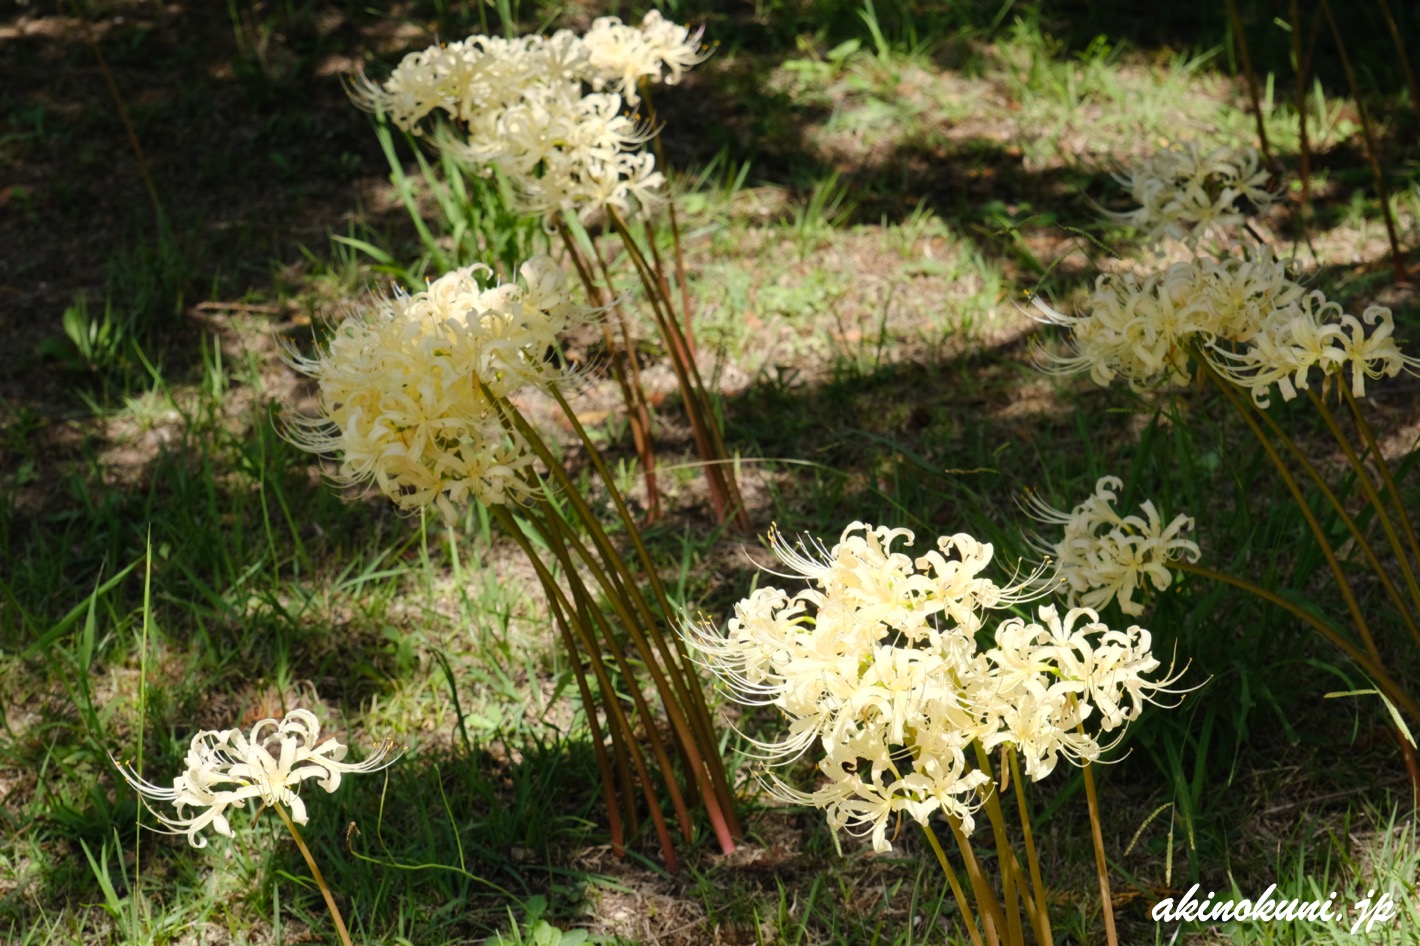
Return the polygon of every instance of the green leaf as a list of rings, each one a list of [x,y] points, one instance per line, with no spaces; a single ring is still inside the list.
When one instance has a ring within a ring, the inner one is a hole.
[[[377,262],[389,266],[395,265],[394,257],[386,251],[366,241],[351,237],[331,235],[332,241],[346,245],[365,253]]]
[[[32,658],[45,650],[68,631],[79,618],[87,612],[92,612],[93,604],[97,597],[108,592],[131,572],[139,562],[135,561],[101,585],[97,586],[87,601],[77,605],[62,619],[27,648],[21,655],[24,659]]]
[[[1329,699],[1372,695],[1376,695],[1382,700],[1397,729],[1413,747],[1417,747],[1417,742],[1412,732],[1407,726],[1398,709],[1388,697],[1378,689],[1361,689],[1325,693],[1323,697]]]

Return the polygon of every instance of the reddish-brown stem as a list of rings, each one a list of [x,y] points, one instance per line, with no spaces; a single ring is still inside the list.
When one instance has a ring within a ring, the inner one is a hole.
[[[667,202],[667,209],[671,227],[677,278],[680,290],[685,341],[693,358],[696,351],[692,322],[693,316],[682,243],[673,195]],[[658,119],[650,91],[649,83],[643,80],[640,85],[642,97],[646,104],[649,120],[654,130],[652,143],[657,163],[667,177],[667,185],[669,189],[669,169],[665,159]]]
[[[71,0],[71,5],[80,21],[85,41],[95,56],[107,87],[114,102],[116,111],[128,138],[155,214],[155,221],[161,234],[166,217],[142,147],[115,79],[97,41],[94,37],[86,14],[81,3]]]
[[[638,274],[660,331],[666,341],[672,367],[677,376],[699,454],[707,464],[705,469],[712,507],[719,522],[725,522],[732,510],[736,513],[738,525],[747,532],[747,516],[728,485],[734,472],[723,470],[719,462],[725,458],[723,446],[718,437],[718,426],[708,404],[694,361],[687,361],[679,356],[686,351],[682,340],[678,343],[679,329],[662,294],[660,283],[636,241],[617,212],[609,207],[609,215]]]
[[[1391,248],[1393,268],[1397,282],[1407,281],[1407,273],[1404,256],[1400,243],[1380,161],[1379,150],[1351,61],[1328,1],[1320,0],[1322,9],[1332,33],[1351,92],[1355,100],[1375,184]]]
[[[1227,0],[1228,8],[1249,95],[1254,110],[1261,151],[1268,168],[1275,172],[1276,167],[1273,161],[1265,126],[1265,121],[1241,16],[1237,4],[1236,0]]]
[[[1308,133],[1308,119],[1306,105],[1307,64],[1304,59],[1301,18],[1299,0],[1290,0],[1291,7],[1293,53],[1296,72],[1296,103],[1299,125],[1299,169],[1301,188],[1301,219],[1305,234],[1310,214],[1310,151]]]
[[[613,296],[609,279],[605,288],[597,286],[590,270],[565,222],[559,221],[558,229],[570,257],[593,304],[613,311],[625,344],[624,349],[618,349],[607,321],[603,318],[601,326],[613,373],[626,405],[629,424],[647,492],[648,520],[654,521],[660,518],[660,499],[649,411],[639,373],[639,368],[626,325],[625,313]],[[627,380],[626,363],[631,364],[634,380]]]
[[[1411,100],[1411,106],[1420,116],[1420,86],[1410,64],[1406,46],[1396,22],[1392,14],[1387,0],[1377,0],[1381,12],[1396,49],[1398,59],[1401,65],[1407,84]]]
[[[1085,761],[1082,768],[1091,825],[1091,834],[1095,853],[1096,865],[1101,896],[1101,904],[1105,925],[1108,946],[1118,946],[1118,938],[1113,911],[1112,896],[1108,876],[1108,867],[1102,835],[1098,799],[1090,763]]]

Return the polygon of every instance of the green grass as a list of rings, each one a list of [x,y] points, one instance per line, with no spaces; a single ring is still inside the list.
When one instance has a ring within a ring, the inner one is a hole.
[[[335,942],[319,894],[273,816],[234,815],[238,837],[199,849],[137,829],[144,815],[109,759],[135,760],[155,782],[175,776],[194,730],[240,725],[298,702],[313,706],[358,756],[391,735],[407,750],[388,772],[309,793],[309,840],[358,940],[373,943],[558,942],[574,946],[582,929],[604,942],[844,944],[962,943],[955,907],[915,836],[884,858],[847,839],[840,853],[817,812],[759,806],[749,765],[732,753],[748,814],[744,848],[724,859],[699,842],[675,877],[659,869],[654,836],[637,836],[625,861],[610,855],[587,725],[532,574],[479,509],[452,530],[399,516],[376,497],[339,494],[278,432],[280,411],[310,394],[280,362],[273,335],[300,345],[363,296],[481,259],[509,269],[542,239],[498,204],[496,182],[470,182],[377,129],[346,101],[334,75],[342,62],[387,68],[403,51],[478,28],[474,6],[420,3],[396,22],[352,4],[299,2],[195,12],[181,23],[153,5],[100,4],[91,11],[172,219],[154,230],[121,126],[78,33],[10,39],[0,163],[15,174],[3,223],[6,307],[22,325],[0,324],[15,367],[0,384],[0,939],[17,943]],[[1293,507],[1237,420],[1205,400],[1145,400],[1043,377],[1030,363],[1034,327],[1017,304],[1040,285],[1064,304],[1091,281],[1106,250],[1131,253],[1130,235],[1097,222],[1091,207],[1120,199],[1109,173],[1173,135],[1246,142],[1252,135],[1219,10],[1188,24],[1141,24],[1131,15],[1066,16],[1051,4],[912,4],[763,1],[752,7],[682,3],[676,15],[706,21],[718,53],[658,102],[679,181],[699,340],[719,382],[729,444],[740,454],[755,524],[835,537],[851,519],[907,525],[925,537],[965,530],[996,543],[1003,564],[1025,555],[1015,497],[1028,485],[1068,507],[1108,472],[1126,478],[1126,499],[1196,516],[1207,561],[1326,602],[1328,578]],[[1202,688],[1174,710],[1145,713],[1103,781],[1122,927],[1132,943],[1172,941],[1146,914],[1163,889],[1338,891],[1354,900],[1382,883],[1405,891],[1413,914],[1415,847],[1403,766],[1375,701],[1321,702],[1318,694],[1365,685],[1345,663],[1276,612],[1190,579],[1155,599],[1145,621]],[[1317,284],[1351,305],[1385,300],[1409,339],[1420,335],[1413,297],[1391,285],[1376,201],[1345,88],[1325,63],[1310,103],[1318,213],[1306,241],[1281,216],[1266,223],[1317,267]],[[644,533],[678,602],[721,618],[755,583],[756,542],[711,530],[674,397],[656,404],[667,466],[677,466],[668,518]],[[1034,794],[1058,931],[1067,942],[1102,942],[1080,779],[1062,769]],[[1411,120],[1386,65],[1372,77],[1402,241],[1414,249],[1420,208]],[[1185,930],[1181,943],[1311,943],[1314,929],[1226,926]],[[1399,451],[1414,451],[1413,380],[1375,404]],[[1260,67],[1288,85],[1286,56],[1256,8],[1244,7]],[[1297,117],[1279,91],[1267,128],[1285,163],[1295,163]],[[603,443],[634,492],[631,439],[612,411]],[[586,353],[588,413],[606,410],[594,340],[573,339]],[[774,731],[772,715],[722,707],[749,734]],[[1337,935],[1321,942],[1400,942],[1419,917],[1406,914],[1384,940]],[[1367,12],[1351,28],[1387,64],[1387,39],[1366,39]],[[554,11],[523,5],[529,29]]]

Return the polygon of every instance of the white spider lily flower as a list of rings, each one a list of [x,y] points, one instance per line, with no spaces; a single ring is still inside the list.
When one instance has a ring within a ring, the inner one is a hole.
[[[975,640],[989,613],[1045,593],[1038,570],[1019,583],[999,584],[984,575],[994,549],[964,533],[938,539],[936,550],[914,557],[912,532],[854,522],[831,549],[811,538],[791,544],[776,530],[768,538],[788,577],[806,580],[810,586],[795,593],[762,587],[738,604],[725,636],[703,622],[683,632],[699,661],[718,675],[742,702],[779,707],[789,721],[787,735],[775,741],[749,739],[756,755],[775,765],[792,761],[818,748],[822,785],[809,793],[794,788],[772,773],[766,777],[771,793],[785,801],[824,808],[831,828],[868,836],[876,851],[891,850],[888,828],[903,814],[924,824],[939,811],[969,834],[990,776],[977,766],[974,745],[987,749],[1005,745],[1021,753],[1033,780],[1050,773],[1061,756],[1077,764],[1098,758],[1102,749],[1093,733],[1076,729],[1088,721],[1095,731],[1115,731],[1134,718],[1153,685],[1141,676],[1158,666],[1149,653],[1149,636],[1137,627],[1118,635],[1097,621],[1093,611],[1071,611],[1062,622],[1051,607],[1040,609],[1040,624],[1008,619],[996,629],[996,648],[979,653]]]
[[[1149,585],[1161,592],[1173,583],[1169,564],[1182,560],[1197,562],[1201,554],[1197,544],[1184,536],[1194,528],[1194,519],[1184,515],[1175,516],[1166,526],[1151,499],[1140,504],[1141,515],[1120,516],[1114,507],[1122,482],[1118,477],[1106,476],[1099,479],[1093,494],[1067,512],[1054,508],[1032,492],[1023,503],[1027,513],[1042,523],[1063,526],[1063,536],[1054,543],[1038,535],[1029,536],[1032,546],[1055,564],[1056,574],[1067,586],[1070,604],[1098,609],[1117,599],[1122,612],[1133,617],[1143,613],[1143,603],[1134,600],[1134,594]]]
[[[207,839],[200,833],[208,827],[225,836],[234,836],[226,810],[245,806],[250,799],[259,799],[264,807],[278,805],[288,810],[293,821],[304,826],[308,818],[305,804],[297,792],[302,783],[311,780],[328,792],[336,791],[344,775],[375,772],[393,763],[391,743],[382,744],[373,755],[359,763],[346,763],[347,746],[330,737],[321,740],[319,720],[309,710],[294,709],[281,719],[269,718],[258,721],[246,735],[239,729],[201,731],[193,735],[185,761],[186,769],[168,789],[147,781],[128,764],[114,763],[169,834],[185,834],[193,847],[206,847]],[[177,813],[172,816],[154,808],[154,802],[171,804]]]
[[[529,385],[543,390],[563,380],[562,372],[545,357],[561,330],[588,311],[572,305],[561,268],[546,256],[530,259],[520,270],[522,282],[482,289],[474,276],[487,267],[475,266],[447,273],[414,295],[400,295],[344,321],[316,357],[288,356],[293,367],[318,381],[321,415],[289,418],[286,437],[306,451],[340,455],[335,481],[346,484],[371,483],[405,511],[432,505],[450,522],[471,496],[488,505],[520,502],[530,494],[531,451],[522,437],[504,427],[495,401]]]
[[[1219,375],[1249,392],[1258,407],[1268,407],[1273,384],[1286,401],[1307,389],[1314,369],[1326,380],[1349,372],[1352,396],[1364,398],[1366,381],[1420,372],[1420,360],[1403,354],[1394,336],[1394,318],[1387,307],[1371,306],[1358,317],[1290,278],[1288,263],[1264,247],[1241,250],[1219,260],[1201,257],[1149,274],[1100,275],[1080,314],[1067,315],[1037,298],[1032,300],[1038,320],[1070,330],[1070,350],[1066,355],[1038,352],[1043,369],[1062,374],[1088,370],[1095,383],[1105,386],[1122,377],[1135,391],[1184,386],[1191,380],[1194,358],[1201,356]]]
[[[616,16],[597,18],[583,38],[591,67],[595,72],[593,83],[596,88],[610,88],[620,93],[629,105],[635,107],[639,103],[638,86],[641,81],[677,84],[685,71],[707,58],[700,41],[703,30],[696,30],[665,20],[659,11],[653,10],[646,14],[639,27],[625,24]]]
[[[1119,729],[1140,715],[1150,692],[1161,690],[1173,680],[1149,681],[1143,676],[1161,667],[1151,650],[1152,636],[1148,630],[1135,626],[1123,631],[1110,629],[1099,621],[1096,612],[1087,608],[1070,609],[1062,622],[1053,607],[1040,608],[1040,616],[1053,639],[1048,651],[1055,663],[1054,672],[1058,677],[1055,687],[1077,694],[1080,700],[1096,710],[1100,730],[1110,732]],[[1082,616],[1089,621],[1079,628],[1075,626]]]
[[[1071,352],[1065,356],[1045,354],[1041,361],[1047,371],[1064,374],[1087,370],[1096,383],[1104,387],[1121,377],[1137,392],[1163,386],[1182,387],[1190,381],[1192,352],[1200,345],[1219,339],[1246,343],[1274,312],[1288,311],[1304,301],[1307,291],[1289,277],[1287,261],[1280,260],[1267,248],[1242,250],[1219,260],[1201,257],[1141,276],[1133,273],[1100,275],[1080,315],[1068,316],[1038,299],[1032,300],[1041,320],[1071,330]]]
[[[1197,142],[1165,146],[1129,172],[1115,175],[1141,206],[1136,210],[1108,215],[1139,229],[1149,244],[1158,244],[1167,236],[1193,247],[1211,230],[1236,226],[1245,219],[1238,199],[1246,199],[1258,210],[1264,210],[1280,196],[1278,191],[1268,187],[1269,173],[1261,165],[1261,157],[1255,148],[1221,147],[1205,152]]]
[[[476,35],[461,41],[437,45],[406,55],[384,83],[376,83],[362,76],[352,84],[351,96],[359,107],[388,114],[398,127],[417,135],[421,133],[420,123],[438,110],[465,124],[480,113],[509,106],[521,100],[526,88],[553,83],[579,83],[594,77],[584,42],[565,29],[550,36],[531,35],[511,39]]]
[[[1097,613],[1089,608],[1073,608],[1062,617],[1052,604],[1038,608],[1038,624],[1015,617],[1004,620],[995,632],[996,645],[985,653],[1002,694],[1001,729],[982,740],[987,751],[1005,743],[1021,753],[1027,776],[1036,781],[1051,773],[1061,756],[1076,764],[1095,761],[1122,738],[1124,726],[1138,717],[1154,692],[1177,693],[1168,688],[1183,672],[1158,680],[1145,678],[1161,665],[1152,653],[1150,632],[1135,625],[1124,631],[1113,630],[1099,621]],[[1114,739],[1101,746],[1099,735],[1118,731]]]
[[[549,37],[531,36],[513,39],[480,36],[407,55],[383,85],[362,78],[353,84],[352,95],[361,106],[388,114],[399,127],[419,133],[422,122],[439,112],[457,125],[458,131],[436,124],[435,144],[481,174],[501,170],[514,187],[521,210],[552,223],[566,210],[587,218],[610,208],[626,218],[652,213],[664,202],[665,177],[656,167],[655,156],[641,149],[653,133],[636,117],[623,114],[623,105],[636,105],[638,81],[677,82],[684,70],[701,59],[698,34],[665,21],[653,11],[639,27],[624,26],[616,17],[599,19],[585,39],[563,30]]]
[[[1350,373],[1351,394],[1358,399],[1366,396],[1365,382],[1404,373],[1420,374],[1420,360],[1403,354],[1394,336],[1392,311],[1382,306],[1369,306],[1360,317],[1345,313],[1337,303],[1326,301],[1321,292],[1312,292],[1288,307],[1275,311],[1265,318],[1240,351],[1216,339],[1205,352],[1211,366],[1225,379],[1249,391],[1257,407],[1268,408],[1274,383],[1285,402],[1294,399],[1299,390],[1309,390],[1312,369],[1317,369],[1324,381]]]
[[[1020,755],[1025,776],[1033,781],[1039,781],[1052,773],[1062,757],[1076,765],[1096,761],[1103,749],[1094,738],[1076,730],[1089,713],[1089,706],[1068,701],[1038,678],[1032,677],[1021,682],[1008,699],[1001,702],[1000,728],[982,739],[982,748],[988,753],[1005,744]]]

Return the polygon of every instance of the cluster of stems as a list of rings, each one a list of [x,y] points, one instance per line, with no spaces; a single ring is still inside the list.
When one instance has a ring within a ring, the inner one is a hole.
[[[491,506],[492,515],[528,558],[544,590],[553,621],[568,656],[586,712],[607,809],[614,850],[623,851],[628,835],[639,831],[641,818],[638,796],[644,800],[667,865],[674,871],[677,863],[671,829],[659,798],[662,788],[669,797],[680,835],[688,843],[693,836],[692,807],[703,805],[722,851],[731,852],[740,833],[728,779],[702,686],[678,636],[665,634],[661,627],[675,612],[610,469],[555,384],[550,389],[584,446],[591,463],[611,499],[641,569],[637,577],[566,470],[532,426],[509,400],[484,392],[496,405],[506,428],[523,437],[550,472],[551,480],[533,491],[536,498],[515,511],[505,506]],[[642,689],[638,667],[650,678],[660,712]]]
[[[981,787],[981,806],[991,826],[1000,880],[999,892],[985,872],[959,819],[950,816],[945,819],[961,858],[967,881],[964,887],[933,828],[925,823],[922,828],[952,891],[973,946],[1024,946],[1028,942],[1047,944],[1054,942],[1049,915],[1048,891],[1044,883],[1017,754],[1007,746],[1001,748],[999,773],[993,770],[991,756],[976,742],[974,748],[979,769],[992,778]],[[1082,763],[1107,945],[1118,946],[1096,788],[1090,762]],[[1025,856],[1024,867],[1011,842],[1001,796],[1009,790],[1013,793]]]
[[[1198,352],[1194,359],[1256,437],[1293,498],[1334,577],[1350,619],[1349,631],[1341,624],[1315,614],[1281,596],[1242,579],[1187,562],[1178,562],[1172,567],[1230,584],[1289,611],[1350,657],[1374,682],[1383,695],[1413,720],[1420,719],[1420,703],[1405,683],[1394,678],[1355,590],[1356,563],[1341,559],[1341,545],[1347,542],[1385,593],[1412,644],[1420,650],[1420,542],[1391,468],[1358,401],[1342,378],[1335,379],[1335,387],[1351,418],[1350,432],[1322,394],[1307,388],[1305,394],[1335,440],[1366,503],[1359,514],[1352,512],[1318,467],[1289,434],[1265,409],[1259,408],[1226,379],[1218,375]],[[1297,473],[1312,485],[1345,531],[1347,537],[1339,544],[1316,513]],[[1420,768],[1408,740],[1399,739],[1413,783],[1420,789]],[[1384,536],[1381,548],[1361,525],[1369,509]],[[1391,574],[1392,567],[1399,573],[1399,583]],[[1390,563],[1382,558],[1383,551],[1390,555]]]
[[[1292,40],[1292,59],[1295,70],[1295,105],[1299,123],[1299,162],[1303,227],[1311,208],[1310,168],[1311,152],[1308,124],[1308,88],[1322,23],[1326,23],[1332,38],[1356,108],[1375,187],[1391,250],[1391,261],[1396,281],[1406,281],[1408,272],[1380,158],[1378,142],[1346,44],[1328,0],[1316,0],[1309,29],[1305,27],[1301,0],[1289,0],[1290,32]],[[1254,112],[1260,148],[1270,169],[1277,170],[1267,135],[1262,101],[1237,0],[1226,0],[1233,34],[1236,38],[1246,86]],[[1407,45],[1386,0],[1375,0],[1392,42],[1405,78],[1411,106],[1420,114],[1420,85],[1409,63]]]
[[[732,523],[741,534],[752,530],[739,492],[733,460],[725,444],[717,414],[698,367],[693,329],[693,313],[674,199],[667,201],[679,305],[657,243],[655,229],[648,217],[643,224],[642,243],[615,208],[605,207],[607,220],[635,270],[673,370],[704,471],[712,509],[718,524]],[[646,488],[649,517],[654,520],[660,516],[660,497],[649,407],[622,298],[614,286],[611,263],[596,237],[583,228],[575,215],[567,212],[556,230],[592,302],[610,314],[603,324],[603,337],[613,374],[623,397]],[[654,128],[657,122],[649,85],[643,81],[639,89]],[[659,167],[666,167],[658,126],[652,142]]]

